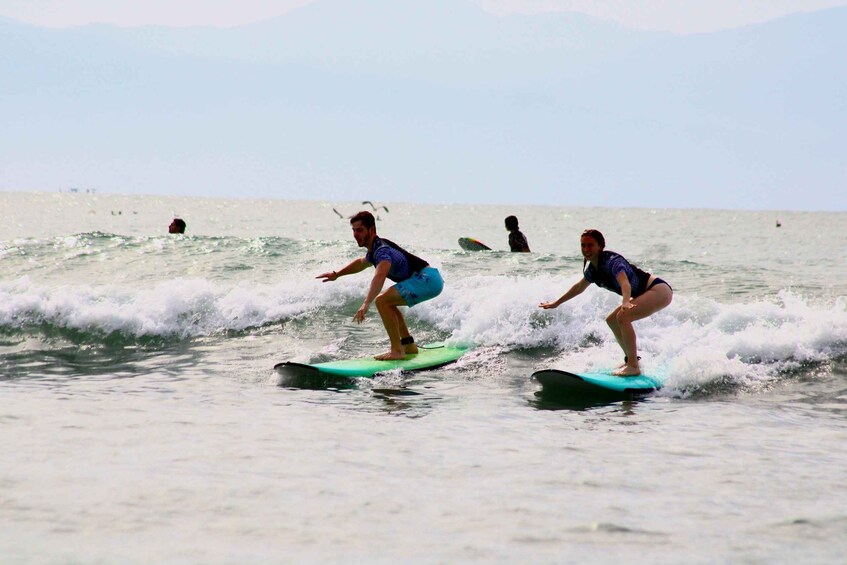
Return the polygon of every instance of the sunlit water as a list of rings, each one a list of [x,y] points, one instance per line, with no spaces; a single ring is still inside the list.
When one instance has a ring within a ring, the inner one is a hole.
[[[840,563],[847,552],[847,454],[847,214],[379,204],[379,231],[440,267],[447,284],[442,296],[407,311],[417,342],[447,340],[474,346],[457,364],[413,375],[387,375],[347,391],[281,388],[272,365],[285,360],[312,362],[380,352],[387,344],[375,310],[361,327],[351,322],[369,283],[369,272],[323,285],[313,277],[360,256],[345,217],[366,206],[360,203],[215,200],[76,194],[0,194],[0,442],[0,556],[3,563],[312,562],[725,562]],[[537,303],[556,298],[580,277],[579,233],[588,226],[604,231],[609,247],[672,283],[676,294],[672,306],[637,325],[644,367],[668,372],[666,388],[642,401],[582,406],[541,394],[529,376],[536,369],[609,367],[622,356],[603,320],[617,297],[596,287],[555,311],[539,311]],[[517,214],[534,253],[462,252],[455,240],[473,236],[500,250],[507,248],[503,217]],[[174,214],[188,221],[186,237],[164,234]]]

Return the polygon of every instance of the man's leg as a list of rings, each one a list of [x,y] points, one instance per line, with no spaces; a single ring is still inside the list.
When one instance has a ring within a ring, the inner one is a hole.
[[[383,317],[385,327],[392,342],[392,355],[397,353],[392,335],[395,327],[386,316],[393,314],[397,333],[400,339],[400,345],[405,355],[413,355],[418,353],[419,349],[412,339],[403,314],[398,307],[402,305],[414,305],[433,298],[441,293],[444,283],[438,270],[431,267],[426,268],[404,281],[398,283],[382,294],[376,300],[378,309]]]
[[[415,354],[419,352],[417,345],[413,341],[410,343],[403,343],[403,339],[411,339],[411,335],[406,324],[403,313],[397,307],[396,312],[400,338],[406,355]]]
[[[390,340],[391,348],[389,352],[374,356],[377,360],[395,360],[404,359],[406,355],[404,347],[401,343],[401,331],[407,335],[409,333],[403,316],[398,307],[402,305],[406,305],[405,299],[400,295],[394,286],[380,294],[374,301]]]

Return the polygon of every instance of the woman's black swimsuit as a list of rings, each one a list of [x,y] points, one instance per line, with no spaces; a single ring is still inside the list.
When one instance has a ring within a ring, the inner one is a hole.
[[[651,284],[645,289],[645,292],[649,290],[658,284],[664,284],[668,286],[671,290],[672,294],[673,293],[673,289],[672,289],[671,285],[664,280],[658,277],[655,277]]]

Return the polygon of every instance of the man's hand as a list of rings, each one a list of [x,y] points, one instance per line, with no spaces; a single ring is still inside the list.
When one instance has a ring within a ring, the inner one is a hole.
[[[368,305],[363,304],[356,313],[352,319],[358,323],[362,323],[365,318],[368,309]]]
[[[322,282],[328,282],[336,280],[338,277],[338,272],[334,271],[323,273],[315,277],[317,279],[323,279]]]

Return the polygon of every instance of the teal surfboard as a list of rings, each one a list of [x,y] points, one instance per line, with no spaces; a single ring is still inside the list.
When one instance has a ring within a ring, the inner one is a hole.
[[[488,246],[476,239],[467,237],[463,237],[458,239],[458,243],[460,247],[464,250],[469,251],[473,251],[492,250]]]
[[[557,394],[573,396],[582,396],[599,395],[611,397],[628,398],[643,396],[660,389],[664,380],[661,376],[645,374],[627,377],[611,375],[611,371],[597,371],[578,373],[555,369],[547,369],[534,372],[532,378],[541,384],[545,392],[552,392]]]
[[[420,345],[418,355],[407,355],[405,359],[381,361],[369,356],[346,360],[341,360],[311,364],[292,362],[285,362],[275,365],[274,369],[282,378],[280,385],[308,388],[323,388],[337,386],[354,386],[357,379],[372,378],[378,374],[398,370],[409,372],[434,369],[456,361],[466,352],[467,348],[447,345],[442,342],[426,345]]]

